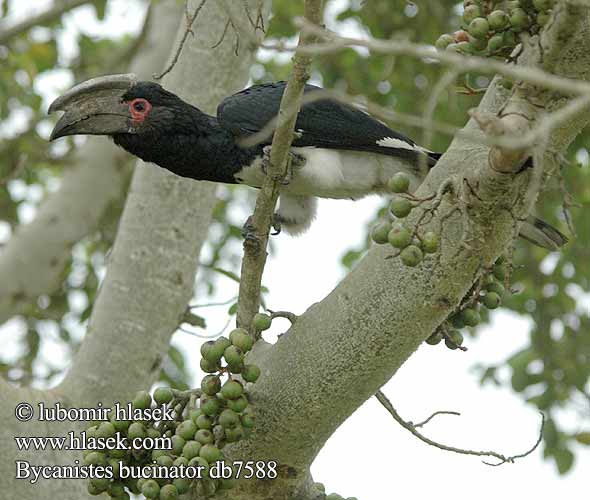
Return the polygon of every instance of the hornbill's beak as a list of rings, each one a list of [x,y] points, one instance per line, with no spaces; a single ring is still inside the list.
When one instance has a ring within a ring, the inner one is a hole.
[[[121,74],[104,76],[91,79],[77,85],[53,102],[50,106],[48,112],[51,113],[58,110],[66,112],[58,121],[50,136],[51,141],[64,136],[80,134],[101,135],[108,135],[116,133],[129,132],[133,129],[131,117],[127,104],[121,101],[122,96],[138,82],[134,74]]]

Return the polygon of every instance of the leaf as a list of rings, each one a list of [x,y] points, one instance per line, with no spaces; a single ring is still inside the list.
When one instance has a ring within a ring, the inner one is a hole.
[[[551,450],[557,446],[560,440],[560,435],[553,419],[547,419],[544,426],[543,434],[543,438],[545,442],[547,449]]]
[[[528,365],[528,364],[538,357],[532,349],[528,348],[517,352],[508,359],[507,362],[514,370],[524,370]]]
[[[561,448],[554,451],[553,455],[559,472],[560,474],[564,474],[568,472],[571,468],[574,462],[574,455],[569,449],[565,448]]]
[[[183,354],[175,347],[171,346],[168,352],[169,357],[172,362],[179,370],[184,371],[185,367],[185,359]]]
[[[80,316],[79,321],[82,322],[83,322],[89,319],[90,316],[93,309],[92,304],[89,304],[83,311]]]
[[[586,432],[581,432],[575,435],[575,439],[578,443],[586,446],[590,446],[590,431]]]
[[[103,21],[105,17],[106,12],[107,0],[99,0],[94,3],[94,7],[96,12],[97,18],[101,21]]]
[[[238,283],[240,282],[240,277],[236,274],[231,271],[229,271],[222,269],[218,267],[212,267],[211,269],[216,272],[221,274],[229,278]]]
[[[483,384],[482,385],[486,382],[491,382],[495,385],[498,386],[500,385],[500,381],[498,379],[496,375],[497,368],[493,366],[491,366],[486,368],[483,372],[480,377],[480,384]],[[481,366],[480,369],[482,368]]]
[[[341,258],[341,262],[347,269],[351,269],[354,265],[360,259],[364,252],[364,250],[350,250]]]

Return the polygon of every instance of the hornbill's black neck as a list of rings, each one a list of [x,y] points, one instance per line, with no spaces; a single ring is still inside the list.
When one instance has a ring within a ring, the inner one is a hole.
[[[234,174],[244,166],[250,164],[255,157],[262,154],[262,146],[246,149],[237,146],[234,135],[220,126],[217,119],[184,102],[182,112],[176,113],[168,120],[164,118],[139,134],[118,133],[113,135],[114,142],[132,154],[147,162],[152,162],[180,176],[196,179],[227,183],[235,183]]]

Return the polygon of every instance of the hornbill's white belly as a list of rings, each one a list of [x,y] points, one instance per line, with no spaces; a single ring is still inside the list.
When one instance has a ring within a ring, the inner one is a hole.
[[[282,193],[299,196],[312,196],[341,199],[349,198],[356,199],[371,193],[385,192],[387,182],[395,173],[403,171],[409,174],[412,181],[412,189],[416,188],[420,182],[415,169],[410,163],[400,158],[373,153],[309,147],[293,147],[290,151],[305,158],[305,164],[301,167],[294,167],[291,178],[288,184],[281,188]],[[265,177],[261,167],[261,160],[257,160],[253,164],[239,172],[236,177],[242,179],[243,183],[256,187],[260,187]]]
[[[411,190],[415,190],[424,176],[420,176],[412,164],[400,158],[372,153],[309,147],[295,147],[290,150],[305,159],[305,165],[293,168],[288,184],[281,187],[280,202],[277,214],[285,230],[291,234],[299,234],[307,229],[315,217],[317,202],[316,197],[342,199],[357,199],[372,193],[385,193],[388,180],[396,173],[402,171],[407,173],[411,180]],[[236,176],[239,182],[255,187],[261,187],[265,175],[262,169],[262,159],[257,159],[253,164],[241,170]]]

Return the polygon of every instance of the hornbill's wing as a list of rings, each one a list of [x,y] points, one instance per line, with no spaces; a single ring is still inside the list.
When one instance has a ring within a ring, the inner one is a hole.
[[[299,112],[295,127],[296,133],[293,143],[296,147],[311,146],[334,149],[371,152],[404,158],[413,161],[426,153],[432,165],[439,156],[425,151],[408,138],[397,132],[358,108],[327,98],[321,98],[304,104]],[[271,121],[277,117],[286,82],[278,82],[252,86],[223,100],[217,109],[217,117],[221,126],[232,132],[238,138],[247,137],[260,131]],[[309,94],[323,89],[312,85],[305,85],[305,94]],[[263,140],[261,144],[271,144],[272,133]]]

